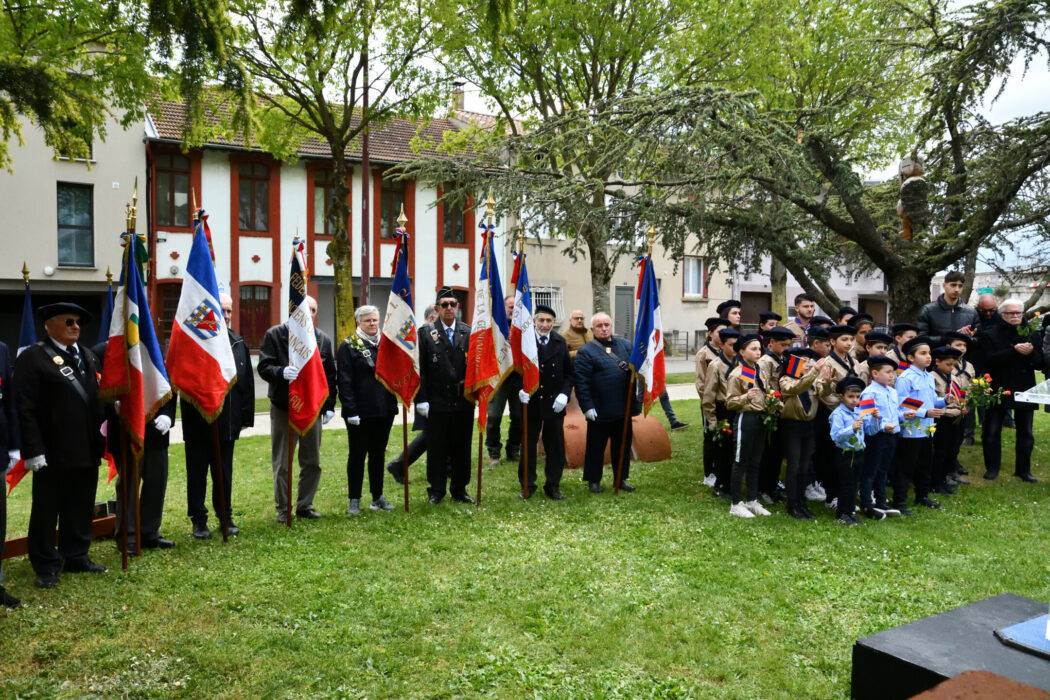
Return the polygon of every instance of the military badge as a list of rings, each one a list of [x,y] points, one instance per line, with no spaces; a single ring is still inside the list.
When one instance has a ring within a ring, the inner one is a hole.
[[[63,358],[57,355],[56,355],[52,357],[52,359],[53,363],[60,366],[64,364],[64,362]]]
[[[223,317],[221,311],[214,306],[210,299],[204,299],[183,322],[185,328],[202,340],[207,340],[218,335],[221,325],[219,319]]]

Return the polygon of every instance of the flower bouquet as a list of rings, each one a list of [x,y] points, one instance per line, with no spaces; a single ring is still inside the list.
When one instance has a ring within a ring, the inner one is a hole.
[[[712,441],[716,444],[721,444],[724,440],[732,437],[733,431],[729,421],[724,419],[714,425],[707,426],[706,430],[712,434]]]
[[[767,435],[777,429],[778,420],[780,411],[783,405],[781,401],[781,393],[778,391],[769,391],[765,393],[763,413],[761,415],[761,420],[767,431]]]
[[[1025,338],[1030,338],[1043,328],[1043,320],[1041,312],[1035,312],[1029,320],[1019,325],[1017,329],[1018,336]]]

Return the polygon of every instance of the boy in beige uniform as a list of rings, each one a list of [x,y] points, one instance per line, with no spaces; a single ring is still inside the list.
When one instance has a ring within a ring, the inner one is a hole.
[[[695,387],[699,397],[703,399],[705,381],[709,364],[716,359],[721,349],[721,342],[718,336],[718,331],[729,326],[728,320],[720,317],[711,317],[706,320],[707,338],[704,344],[696,354],[695,378]],[[707,430],[709,426],[705,415],[702,411],[702,417],[705,429],[704,433],[703,452],[704,486],[714,487],[716,481],[714,456],[716,451],[713,440],[714,432]]]
[[[717,332],[723,348],[707,368],[702,403],[702,410],[707,429],[712,435],[714,482],[714,493],[716,497],[728,497],[732,462],[731,436],[721,433],[720,423],[730,420],[731,412],[725,407],[726,385],[729,372],[735,364],[736,357],[735,344],[740,335],[739,331],[729,328],[725,328]]]
[[[769,390],[778,390],[779,370],[785,353],[796,338],[790,329],[779,326],[775,326],[760,332],[765,348],[758,362],[758,369],[764,386]],[[778,487],[783,459],[783,454],[778,436],[773,436],[767,443],[763,452],[759,480],[759,500],[765,505],[786,501],[786,496]]]
[[[864,381],[866,386],[871,383],[871,370],[868,364],[868,358],[879,356],[885,356],[893,342],[892,337],[884,333],[873,331],[867,334],[865,340],[865,360],[854,365],[854,369],[858,377]]]

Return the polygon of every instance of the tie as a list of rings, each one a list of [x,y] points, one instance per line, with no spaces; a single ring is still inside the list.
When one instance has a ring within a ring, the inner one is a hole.
[[[446,333],[450,344],[454,345],[454,329],[446,327]]]
[[[85,365],[81,355],[75,346],[71,346],[67,349],[69,353],[75,361],[79,373],[82,377],[85,372]]]
[[[545,336],[540,336],[539,338],[540,344],[541,346],[545,346],[547,343],[548,338]]]

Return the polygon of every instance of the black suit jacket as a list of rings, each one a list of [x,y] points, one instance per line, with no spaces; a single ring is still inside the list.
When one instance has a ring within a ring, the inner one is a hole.
[[[364,350],[368,355],[354,348],[347,339],[340,344],[337,360],[339,396],[342,408],[341,412],[344,419],[356,416],[363,418],[376,418],[394,415],[397,411],[397,402],[395,396],[375,378],[375,367],[378,345],[364,344]]]
[[[237,370],[237,380],[227,394],[220,414],[217,419],[220,442],[233,442],[239,437],[241,429],[254,426],[255,402],[255,393],[254,378],[249,352],[241,336],[230,329],[227,329]],[[192,404],[182,400],[183,435],[194,432],[211,440],[212,429]]]
[[[1035,343],[1036,339],[1020,337],[1017,332],[1017,328],[999,318],[997,323],[979,337],[978,341],[985,364],[984,368],[992,377],[992,387],[1010,390],[1012,392],[1022,391],[1032,388],[1035,384],[1034,370],[1043,368],[1043,359],[1040,347],[1036,346],[1028,356],[1022,355],[1014,350],[1015,345],[1026,342]]]
[[[113,403],[104,403],[104,418],[107,424],[106,446],[111,455],[118,456],[122,448],[121,441],[123,428],[118,414]],[[170,431],[162,434],[155,427],[152,419],[146,421],[145,425],[144,444],[147,450],[150,446],[157,445],[167,446],[170,442]],[[165,414],[174,424],[176,401],[174,396],[161,406],[152,418]],[[107,343],[103,342],[93,346],[92,350],[98,358],[98,372],[102,373],[104,365],[105,350]]]
[[[96,355],[88,348],[80,344],[79,349],[85,365],[85,374],[78,380],[87,395],[86,402],[61,372],[61,367],[70,365],[73,361],[66,355],[59,353],[65,362],[58,366],[38,343],[29,347],[17,358],[14,371],[15,397],[21,434],[23,456],[27,459],[44,454],[50,469],[98,467],[104,451],[104,440],[100,432],[103,416],[102,405],[98,397],[97,371],[100,365]],[[50,343],[49,339],[40,342]]]
[[[623,419],[631,373],[627,365],[632,347],[628,341],[621,338],[613,338],[604,344],[598,340],[592,340],[579,349],[575,361],[576,393],[581,409],[584,413],[593,408],[601,421]],[[631,401],[631,415],[637,415],[641,410],[641,403],[636,392]],[[606,353],[606,346],[612,349],[612,353]]]
[[[554,401],[559,394],[570,396],[576,377],[574,366],[566,340],[556,332],[552,331],[546,344],[538,346],[538,351],[540,375],[539,386],[529,402],[530,410],[539,412],[543,419],[552,419],[557,415],[564,415],[564,408],[560,414],[555,414],[552,408]]]
[[[6,344],[0,342],[0,459],[6,460],[6,454],[9,450],[20,449],[20,444],[14,388],[12,384],[12,366],[8,348]],[[3,461],[5,468],[7,462]]]
[[[269,384],[268,397],[272,404],[283,410],[288,411],[288,383],[283,377],[283,368],[288,366],[288,344],[289,332],[286,324],[279,324],[268,329],[264,336],[260,352],[257,370],[261,378]],[[332,340],[323,332],[315,328],[314,333],[321,356],[328,386],[328,397],[322,408],[323,412],[334,410],[336,398],[336,382],[337,374]]]
[[[457,321],[455,328],[455,343],[450,344],[443,325],[439,319],[422,327],[418,332],[421,382],[415,403],[429,403],[431,412],[473,411],[474,403],[464,398],[464,383],[466,375],[467,354],[469,347],[470,326]]]

